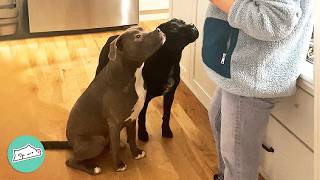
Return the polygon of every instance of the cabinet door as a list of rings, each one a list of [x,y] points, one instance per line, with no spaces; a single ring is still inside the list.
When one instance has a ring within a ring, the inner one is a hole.
[[[297,90],[294,96],[286,97],[281,99],[276,105],[272,112],[273,115],[278,118],[281,123],[282,123],[294,134],[302,141],[311,149],[313,150],[314,140],[314,136],[313,138],[314,133],[313,129],[314,125],[314,101],[313,97],[301,88],[297,88]]]
[[[171,17],[178,18],[190,23],[194,23],[197,27],[200,33],[199,37],[196,42],[191,44],[184,49],[181,64],[180,62],[181,70],[181,75],[182,79],[204,106],[207,107],[210,101],[210,98],[214,92],[215,86],[214,84],[208,77],[202,66],[202,59],[201,52],[202,44],[203,28],[204,20],[206,12],[208,5],[209,1],[185,0],[171,0]]]
[[[198,90],[199,88],[199,97],[201,102],[207,107],[209,103],[209,101],[214,91],[216,86],[212,80],[210,80],[205,71],[203,67],[202,58],[202,51],[203,31],[203,27],[206,13],[209,2],[207,1],[198,1],[197,12],[196,26],[197,26],[200,32],[199,38],[196,43],[195,50],[195,56],[193,64],[193,69],[192,76],[191,78],[193,82],[197,87]]]
[[[274,118],[270,117],[266,132],[265,145],[273,147],[274,151],[272,154],[263,150],[261,162],[260,167],[260,171],[266,180],[313,180],[313,153],[303,144],[296,138]]]
[[[194,0],[171,0],[171,17],[181,19],[188,23],[194,23],[195,25],[196,9],[196,1]],[[192,48],[195,44],[190,44],[185,48],[183,52],[182,57],[180,64],[181,70],[181,77],[185,83],[189,80],[190,65],[192,57]]]

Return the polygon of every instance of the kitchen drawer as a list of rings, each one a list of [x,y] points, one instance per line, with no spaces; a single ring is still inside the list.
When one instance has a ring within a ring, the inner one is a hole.
[[[267,132],[265,140],[265,144],[274,148],[274,152],[272,153],[262,150],[262,156],[260,168],[260,173],[264,176],[266,180],[313,180],[313,153],[291,134],[277,121],[274,118],[270,117],[269,122],[267,128]]]
[[[314,116],[313,118],[314,112],[314,106],[313,97],[302,89],[297,87],[297,93],[293,96],[284,98],[279,101],[272,112],[272,114],[282,123],[300,139],[309,146],[309,148],[313,149],[313,140]]]

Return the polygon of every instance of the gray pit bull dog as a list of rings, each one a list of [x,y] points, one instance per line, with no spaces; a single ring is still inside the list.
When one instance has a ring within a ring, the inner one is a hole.
[[[109,55],[110,62],[91,83],[74,105],[69,116],[66,133],[69,145],[72,147],[72,157],[65,163],[70,167],[95,175],[101,173],[101,168],[95,164],[90,164],[89,161],[101,154],[110,142],[111,153],[115,170],[118,171],[124,171],[127,167],[125,163],[121,161],[119,154],[120,142],[120,132],[123,127],[126,127],[129,146],[134,159],[139,159],[145,157],[145,152],[137,147],[136,142],[136,120],[143,106],[145,95],[145,89],[141,72],[145,60],[158,50],[165,40],[165,36],[160,29],[150,32],[146,32],[140,27],[134,27],[129,29],[111,43]]]

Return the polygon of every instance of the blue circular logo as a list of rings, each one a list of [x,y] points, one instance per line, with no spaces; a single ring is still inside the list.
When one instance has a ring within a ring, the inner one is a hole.
[[[32,172],[39,168],[43,162],[44,160],[45,153],[44,148],[40,141],[36,138],[31,136],[19,136],[9,145],[7,154],[8,156],[8,160],[11,166],[16,170],[23,173]]]

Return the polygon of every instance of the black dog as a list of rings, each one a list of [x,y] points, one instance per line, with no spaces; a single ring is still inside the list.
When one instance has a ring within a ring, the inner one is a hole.
[[[148,141],[148,135],[145,124],[146,120],[146,113],[149,102],[155,97],[164,95],[163,110],[162,136],[168,138],[172,138],[173,136],[169,123],[171,108],[174,98],[175,91],[180,81],[180,67],[179,65],[184,47],[198,39],[199,33],[196,27],[192,24],[186,24],[183,20],[173,19],[158,26],[166,36],[166,41],[162,47],[148,59],[145,62],[143,69],[142,75],[146,84],[147,92],[144,106],[140,113],[138,122],[139,126],[138,133],[138,138],[143,141]],[[101,51],[99,59],[99,64],[96,71],[96,75],[106,66],[109,60],[108,55],[110,47],[110,43],[118,36],[111,36]]]

